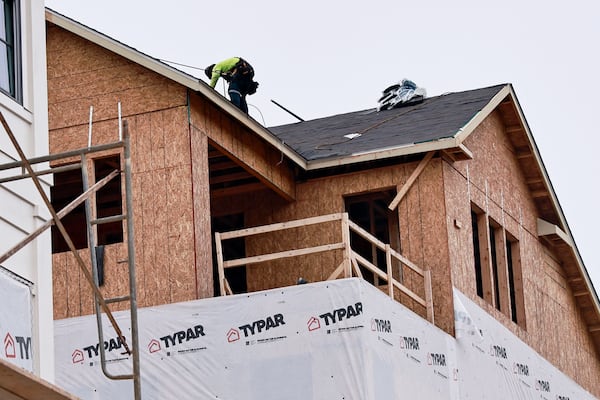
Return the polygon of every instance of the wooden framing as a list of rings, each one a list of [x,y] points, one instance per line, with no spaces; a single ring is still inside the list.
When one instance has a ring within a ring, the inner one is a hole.
[[[338,279],[340,276],[347,277],[357,276],[362,277],[359,266],[363,266],[381,279],[386,282],[387,294],[394,300],[394,289],[397,289],[424,308],[430,322],[434,322],[433,304],[430,272],[422,269],[401,254],[392,249],[390,245],[382,242],[365,230],[349,219],[347,213],[337,213],[333,214],[243,229],[215,234],[216,250],[220,295],[233,294],[225,275],[225,269],[243,265],[258,263],[280,259],[336,250],[342,250],[344,254],[343,260],[326,280]],[[341,241],[328,244],[228,260],[223,259],[223,240],[250,236],[319,224],[327,223],[329,222],[339,222],[341,229]],[[350,243],[350,230],[358,234],[386,253],[386,273],[371,262],[352,250]],[[401,282],[393,278],[392,272],[393,260],[397,260],[422,277],[422,284],[425,296],[420,296]]]
[[[388,207],[391,210],[395,209],[403,198],[407,193],[432,158],[436,151],[429,151],[421,161],[397,194]]]

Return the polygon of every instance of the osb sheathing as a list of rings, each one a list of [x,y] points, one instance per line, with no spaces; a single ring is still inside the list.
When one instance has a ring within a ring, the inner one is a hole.
[[[421,268],[433,271],[433,288],[436,311],[436,325],[449,332],[453,331],[452,301],[447,248],[445,241],[445,214],[443,196],[441,159],[433,159],[400,204],[399,209],[402,254]],[[296,201],[291,203],[282,202],[270,193],[262,191],[245,197],[245,226],[255,226],[341,212],[345,211],[344,196],[394,188],[398,191],[417,166],[417,162],[297,183]],[[342,251],[331,251],[324,253],[247,266],[248,289],[252,291],[295,284],[300,276],[309,281],[318,281],[326,279],[342,261]],[[246,239],[247,256],[251,256],[332,243],[341,241],[341,223],[330,222]],[[423,280],[407,274],[406,285],[424,297]],[[409,307],[417,309],[421,307],[407,301]]]
[[[199,95],[191,94],[190,99],[191,108],[190,113],[191,125],[193,131],[207,136],[220,150],[227,154],[241,166],[264,182],[266,186],[272,189],[288,200],[295,198],[295,183],[292,169],[287,159],[283,159],[282,153],[235,120],[212,105]]]
[[[564,270],[553,255],[553,250],[549,249],[538,239],[536,223],[539,213],[525,183],[524,173],[518,163],[514,153],[514,149],[504,132],[503,122],[497,113],[492,113],[464,143],[473,154],[473,160],[444,165],[444,181],[446,198],[448,241],[453,284],[552,363],[598,397],[600,392],[597,380],[600,373],[600,363],[592,341],[565,277]],[[523,280],[525,311],[525,329],[512,322],[508,317],[477,296],[475,283],[471,221],[471,202],[488,214],[491,219],[505,228],[507,232],[519,241]]]
[[[158,75],[50,24],[48,34],[48,60],[50,132],[50,148],[52,153],[87,147],[88,139],[89,106],[94,106],[92,145],[118,141],[117,101],[121,101],[123,119],[128,121],[131,140],[133,212],[138,305],[147,306],[188,300],[211,295],[213,291],[200,293],[196,286],[197,278],[212,267],[205,254],[210,254],[210,244],[205,233],[195,242],[195,233],[210,232],[206,205],[207,201],[199,193],[208,192],[208,179],[194,170],[197,179],[192,186],[192,151],[200,157],[205,169],[207,161],[197,143],[192,150],[189,125],[186,89]],[[93,312],[90,292],[71,253],[54,254],[55,319],[86,314]],[[127,294],[127,270],[125,244],[106,245],[105,284],[102,289],[107,296]],[[89,264],[88,250],[81,250],[84,260]],[[194,200],[200,201],[194,208]]]

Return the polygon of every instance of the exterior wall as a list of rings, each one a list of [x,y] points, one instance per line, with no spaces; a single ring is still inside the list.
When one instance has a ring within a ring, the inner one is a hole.
[[[594,394],[600,396],[598,381],[600,374],[600,361],[594,347],[561,266],[556,262],[553,250],[549,249],[538,239],[536,222],[539,215],[530,196],[511,144],[504,132],[502,120],[498,113],[492,113],[464,143],[474,155],[473,160],[444,165],[448,236],[453,284],[548,360]],[[526,325],[525,329],[512,322],[509,318],[481,298],[476,294],[471,223],[471,202],[488,213],[490,217],[501,224],[519,241],[523,279]],[[545,332],[554,332],[550,336]]]
[[[50,149],[52,153],[87,147],[89,114],[89,107],[93,106],[93,145],[118,141],[118,101],[122,103],[122,117],[128,121],[131,138],[132,184],[138,305],[146,306],[198,299],[196,271],[210,267],[210,259],[196,256],[194,224],[194,200],[187,93],[185,88],[53,25],[49,24],[47,41],[50,124]],[[55,303],[54,318],[62,318],[93,313],[92,293],[72,254],[68,252],[53,255]],[[104,296],[110,297],[127,293],[126,242],[106,246]],[[209,183],[205,180],[195,183],[207,192]],[[88,249],[81,251],[82,258],[90,264]],[[112,308],[116,310],[127,305],[123,303]],[[203,225],[202,230],[209,231],[209,225]]]
[[[398,208],[402,254],[423,269],[431,269],[436,319],[436,324],[449,333],[453,333],[452,292],[449,276],[448,250],[445,238],[445,215],[442,186],[442,168],[440,159],[433,159],[425,169]],[[225,210],[245,212],[246,223],[248,227],[323,215],[345,211],[344,196],[395,188],[399,191],[417,165],[417,162],[312,180],[296,185],[296,202],[288,203],[265,191],[256,193],[249,197],[233,199],[212,205],[214,214],[223,214]],[[324,281],[342,261],[341,250],[247,266],[248,290],[252,291],[284,286],[294,285],[300,276],[310,281]],[[269,253],[337,242],[341,241],[340,224],[329,223],[305,228],[299,228],[257,238],[249,237],[246,242],[247,256]],[[418,294],[424,297],[422,282],[407,277],[406,284]],[[405,304],[424,316],[424,309],[403,298]]]
[[[41,156],[48,153],[46,70],[44,7],[43,1],[20,1],[21,65],[23,97],[22,105],[0,92],[0,109],[9,126],[27,157]],[[34,373],[51,382],[54,378],[54,348],[52,310],[52,300],[50,242],[50,235],[48,231],[3,263],[4,267],[33,282],[35,295],[33,299],[33,339]],[[0,233],[4,239],[0,245],[0,253],[4,253],[45,222],[49,215],[46,211],[46,207],[30,178],[0,185],[0,196],[2,207],[0,214]],[[8,163],[20,159],[3,128],[0,138],[0,163]],[[41,184],[48,195],[51,179],[44,176]],[[6,175],[17,175],[19,171],[12,170]],[[36,165],[33,169],[44,169],[43,165]]]

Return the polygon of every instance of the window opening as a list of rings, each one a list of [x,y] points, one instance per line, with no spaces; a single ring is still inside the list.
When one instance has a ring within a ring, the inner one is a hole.
[[[240,213],[215,217],[211,218],[212,232],[225,232],[244,228],[244,213]],[[246,265],[224,269],[224,273],[233,293],[247,293],[247,280]],[[242,258],[246,258],[245,243],[245,237],[224,240],[222,248],[224,260],[228,260]],[[212,235],[213,251],[213,277],[214,293],[219,293],[220,289],[214,235]]]
[[[476,285],[476,291],[478,296],[482,298],[484,297],[483,292],[483,283],[482,272],[481,257],[479,240],[478,217],[477,213],[473,210],[471,211],[472,225],[474,258],[474,262]]]
[[[396,251],[400,251],[399,227],[397,213],[388,209],[387,205],[395,198],[395,190],[384,191],[354,196],[345,197],[345,207],[350,219],[384,243],[388,243]],[[385,252],[356,233],[351,231],[350,236],[350,241],[352,249],[375,265],[382,271],[386,273],[386,256]],[[366,268],[361,267],[363,278],[373,284],[378,285],[378,277]],[[399,263],[395,259],[392,267],[393,275],[401,281],[401,272]]]
[[[122,195],[121,176],[119,173],[103,187],[96,192],[96,212],[97,218],[111,217],[122,214]],[[97,245],[105,245],[123,242],[123,220],[97,225]],[[96,182],[107,176],[114,170],[121,170],[120,165],[120,155],[115,155],[109,157],[94,159],[94,173]]]
[[[474,267],[477,295],[523,328],[525,328],[525,319],[522,275],[519,242],[502,225],[488,217],[486,213],[472,203],[471,210]]]
[[[501,310],[501,303],[500,280],[498,264],[498,258],[496,242],[496,228],[490,224],[489,229],[490,245],[492,276],[494,292],[494,304],[497,310]]]
[[[54,173],[54,184],[50,191],[51,197],[51,203],[56,212],[62,209],[79,196],[83,191],[83,182],[80,168],[74,170]],[[84,204],[81,204],[61,219],[61,220],[76,249],[87,248],[87,234],[85,210]],[[62,235],[54,224],[51,229],[52,245],[52,253],[58,253],[68,251],[69,249]]]

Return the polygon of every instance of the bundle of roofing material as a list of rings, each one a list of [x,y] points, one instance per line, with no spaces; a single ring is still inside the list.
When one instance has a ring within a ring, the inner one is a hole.
[[[382,95],[378,101],[377,111],[392,109],[408,104],[414,104],[422,101],[426,95],[426,90],[417,86],[415,83],[407,79],[403,79],[400,83],[390,86],[384,90]]]

